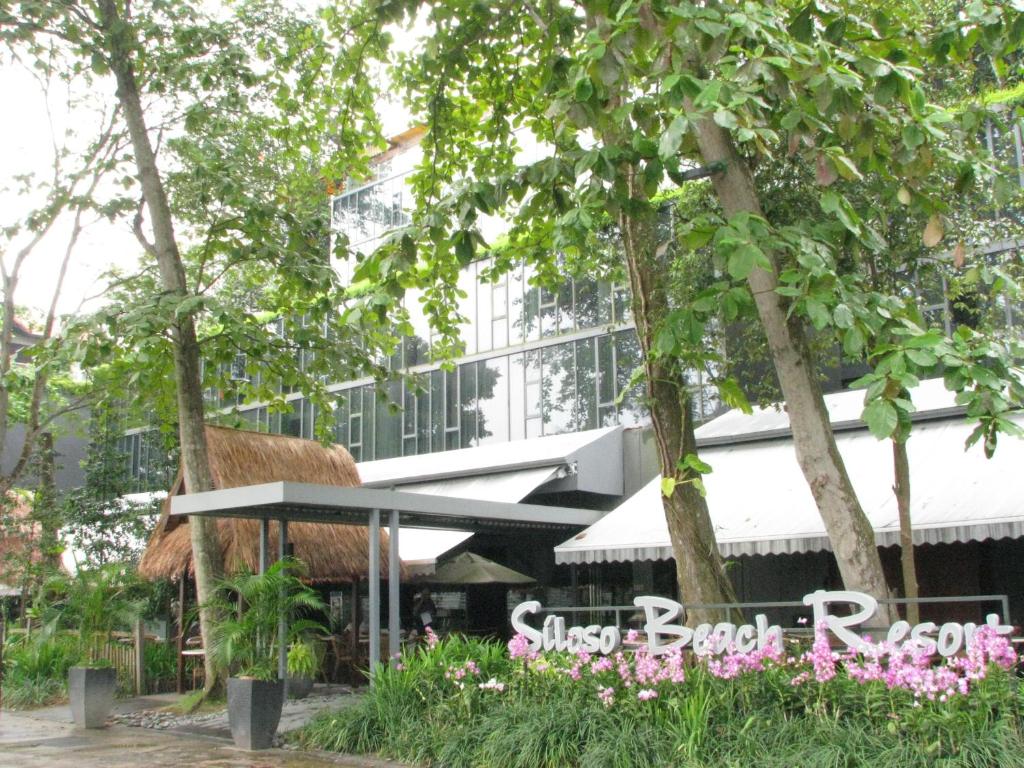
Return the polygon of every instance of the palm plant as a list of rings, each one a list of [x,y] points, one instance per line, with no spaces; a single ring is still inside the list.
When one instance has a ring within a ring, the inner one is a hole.
[[[278,638],[279,622],[283,614],[288,623],[287,644],[314,631],[324,631],[322,625],[309,619],[296,618],[297,614],[325,611],[327,607],[314,590],[301,581],[300,576],[304,570],[302,562],[289,557],[272,564],[264,574],[242,573],[222,580],[211,603],[223,618],[212,631],[212,645],[207,650],[216,665],[236,676],[272,681],[277,676]],[[239,599],[244,608],[236,611]]]

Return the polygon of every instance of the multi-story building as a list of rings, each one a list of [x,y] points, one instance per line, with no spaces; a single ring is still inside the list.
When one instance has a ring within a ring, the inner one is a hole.
[[[336,383],[335,440],[347,447],[359,464],[364,482],[448,495],[507,494],[502,497],[610,509],[643,486],[658,473],[640,393],[629,389],[632,373],[641,361],[626,286],[593,278],[566,279],[555,290],[533,285],[530,267],[521,265],[495,282],[482,279],[490,264],[486,257],[465,267],[460,276],[463,353],[449,371],[429,359],[430,331],[414,290],[405,299],[417,336],[406,340],[391,364],[409,376],[387,385],[387,399],[378,398],[372,380]],[[373,179],[348,185],[330,200],[335,227],[356,250],[371,251],[391,230],[406,223],[409,204],[407,178],[419,162],[419,130],[396,137],[392,148],[377,159]],[[235,411],[254,429],[312,438],[318,413],[301,392],[286,394],[291,413],[274,413],[264,405],[215,401],[210,405]],[[506,562],[546,576],[547,585],[576,583],[578,574],[553,567],[550,541],[534,542],[543,552],[521,553],[523,540],[481,541],[474,550],[503,555]],[[913,285],[925,311],[949,330],[957,323],[957,307],[950,302],[947,280],[952,271],[939,262]],[[153,446],[145,430],[129,431],[123,442],[139,484],[167,479],[157,467],[167,453]],[[1013,161],[1024,186],[1021,125],[1009,131],[988,130],[988,142],[999,155]],[[640,554],[630,566],[633,578],[651,588],[672,589],[672,572],[665,561],[653,566]],[[981,308],[1014,334],[1024,328],[1024,305],[1005,298]],[[713,389],[694,371],[691,382],[698,419],[707,421],[721,410]],[[981,248],[989,261],[1021,264],[1021,241],[1002,237]],[[843,389],[849,378],[837,369],[829,375],[826,390]],[[820,582],[830,567],[823,557],[810,570]],[[597,460],[586,448],[599,442],[607,455]],[[1016,212],[996,212],[995,231],[1001,218],[1017,220]],[[425,454],[451,453],[448,459],[424,461]],[[609,593],[597,590],[590,599],[601,602]],[[608,450],[608,435],[614,433],[618,446]],[[750,436],[741,431],[730,433],[744,443]],[[590,586],[603,580],[591,570]],[[337,264],[343,275],[349,265]]]

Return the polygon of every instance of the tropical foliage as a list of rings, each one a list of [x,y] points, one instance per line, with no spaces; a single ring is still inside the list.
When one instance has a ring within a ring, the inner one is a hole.
[[[379,668],[374,688],[358,706],[320,716],[296,737],[306,747],[385,755],[419,764],[453,766],[744,766],[1023,766],[1024,730],[1014,655],[1006,641],[982,629],[966,657],[936,667],[920,653],[883,648],[860,655],[833,653],[822,630],[811,648],[777,651],[771,646],[747,654],[733,652],[693,659],[674,654],[654,658],[641,651],[604,656],[529,653],[524,638],[514,638],[507,653],[499,643],[455,637],[406,653],[393,668]]]
[[[276,679],[278,673],[279,623],[283,616],[288,620],[288,634],[284,642],[300,642],[309,632],[323,628],[316,621],[299,616],[304,613],[325,612],[327,607],[315,592],[298,578],[303,571],[302,562],[292,559],[283,559],[271,565],[264,574],[243,573],[222,580],[214,598],[217,609],[224,618],[213,628],[213,642],[208,651],[217,665],[235,675],[267,680]]]

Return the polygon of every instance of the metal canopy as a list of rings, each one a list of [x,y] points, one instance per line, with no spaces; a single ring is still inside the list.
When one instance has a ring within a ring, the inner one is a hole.
[[[362,487],[344,487],[283,481],[264,484],[175,496],[171,499],[170,512],[172,516],[193,515],[359,525],[366,525],[373,510],[397,511],[402,527],[488,531],[514,528],[557,529],[589,526],[605,513],[595,510],[466,499]]]
[[[388,592],[389,606],[388,651],[393,663],[399,652],[399,527],[488,531],[513,529],[567,529],[590,526],[602,516],[601,511],[466,499],[361,487],[346,487],[281,481],[271,483],[174,496],[170,504],[170,516],[236,517],[280,521],[279,557],[287,553],[287,525],[294,521],[368,526],[369,652],[371,683],[381,657],[380,586],[379,547],[382,510],[389,512]],[[282,616],[279,624],[280,642],[279,677],[286,678],[286,619]],[[260,528],[260,572],[266,568],[267,527],[264,523]]]

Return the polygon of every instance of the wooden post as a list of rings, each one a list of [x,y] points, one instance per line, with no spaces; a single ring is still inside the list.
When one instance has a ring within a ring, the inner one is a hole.
[[[142,618],[138,618],[135,623],[134,630],[134,650],[135,672],[135,688],[136,696],[141,696],[146,693],[145,686],[145,657],[144,653],[145,645],[145,626]]]
[[[184,648],[185,633],[184,620],[184,606],[186,593],[185,586],[186,576],[183,572],[179,581],[178,610],[177,620],[178,630],[176,643],[177,649],[176,689],[178,694],[184,694],[184,658],[183,654]]]

